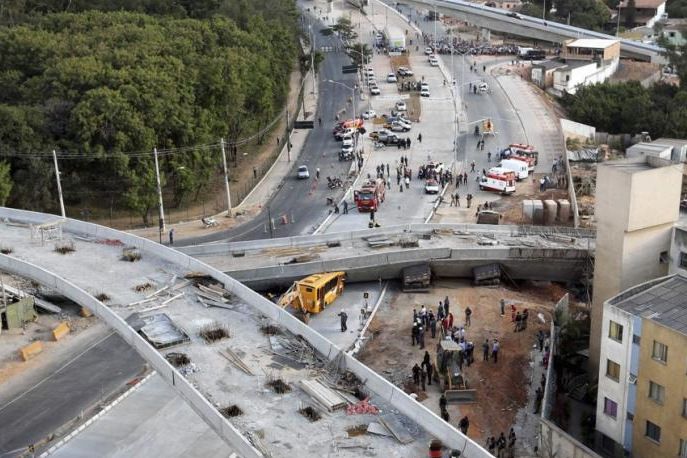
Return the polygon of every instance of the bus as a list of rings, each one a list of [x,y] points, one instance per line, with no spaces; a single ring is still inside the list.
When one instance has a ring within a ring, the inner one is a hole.
[[[327,305],[331,304],[342,294],[345,280],[345,272],[337,271],[339,272],[327,272],[319,274],[314,274],[295,282],[280,299],[278,304],[283,307],[291,306],[304,317],[306,322],[309,315],[315,313],[319,313],[325,309]]]

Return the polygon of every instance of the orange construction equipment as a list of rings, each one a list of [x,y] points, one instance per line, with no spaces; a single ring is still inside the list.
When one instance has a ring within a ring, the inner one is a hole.
[[[343,121],[343,127],[346,128],[351,128],[358,129],[363,127],[364,123],[363,119],[358,118],[356,119],[351,119]]]
[[[356,204],[359,212],[368,211],[377,211],[380,203],[384,202],[385,194],[385,185],[383,180],[379,178],[375,179],[371,179],[364,182],[360,189],[354,191],[354,201]]]

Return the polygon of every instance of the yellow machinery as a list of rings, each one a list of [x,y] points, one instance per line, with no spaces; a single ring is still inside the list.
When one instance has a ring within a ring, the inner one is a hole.
[[[310,313],[319,313],[338,298],[343,292],[345,276],[345,272],[327,272],[319,274],[314,274],[294,283],[282,296],[277,303],[283,307],[291,306],[297,311],[303,314],[305,322]]]

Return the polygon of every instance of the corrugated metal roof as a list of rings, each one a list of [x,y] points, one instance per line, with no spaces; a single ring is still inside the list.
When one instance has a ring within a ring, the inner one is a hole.
[[[613,304],[618,308],[634,315],[649,319],[687,335],[687,278],[680,275],[674,275],[647,289]]]

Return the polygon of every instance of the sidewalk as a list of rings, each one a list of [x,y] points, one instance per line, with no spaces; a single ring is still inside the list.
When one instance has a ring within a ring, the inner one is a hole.
[[[263,206],[281,186],[283,181],[298,158],[308,135],[309,130],[293,130],[290,136],[291,146],[290,157],[285,143],[279,155],[271,167],[248,195],[240,203],[233,203],[232,213],[234,217],[228,218],[226,210],[212,217],[217,221],[218,225],[212,228],[205,228],[200,220],[186,221],[166,226],[167,231],[174,227],[176,240],[206,235],[216,232],[227,230],[250,221],[259,214]],[[304,103],[307,120],[316,120],[319,92],[318,84],[314,84],[315,92],[313,92],[313,78],[312,73],[308,73],[303,80],[304,90]],[[159,230],[156,226],[128,231],[136,235],[153,240],[159,240]],[[163,242],[168,242],[168,233],[164,233]],[[298,92],[300,88],[291,88],[292,91]]]

